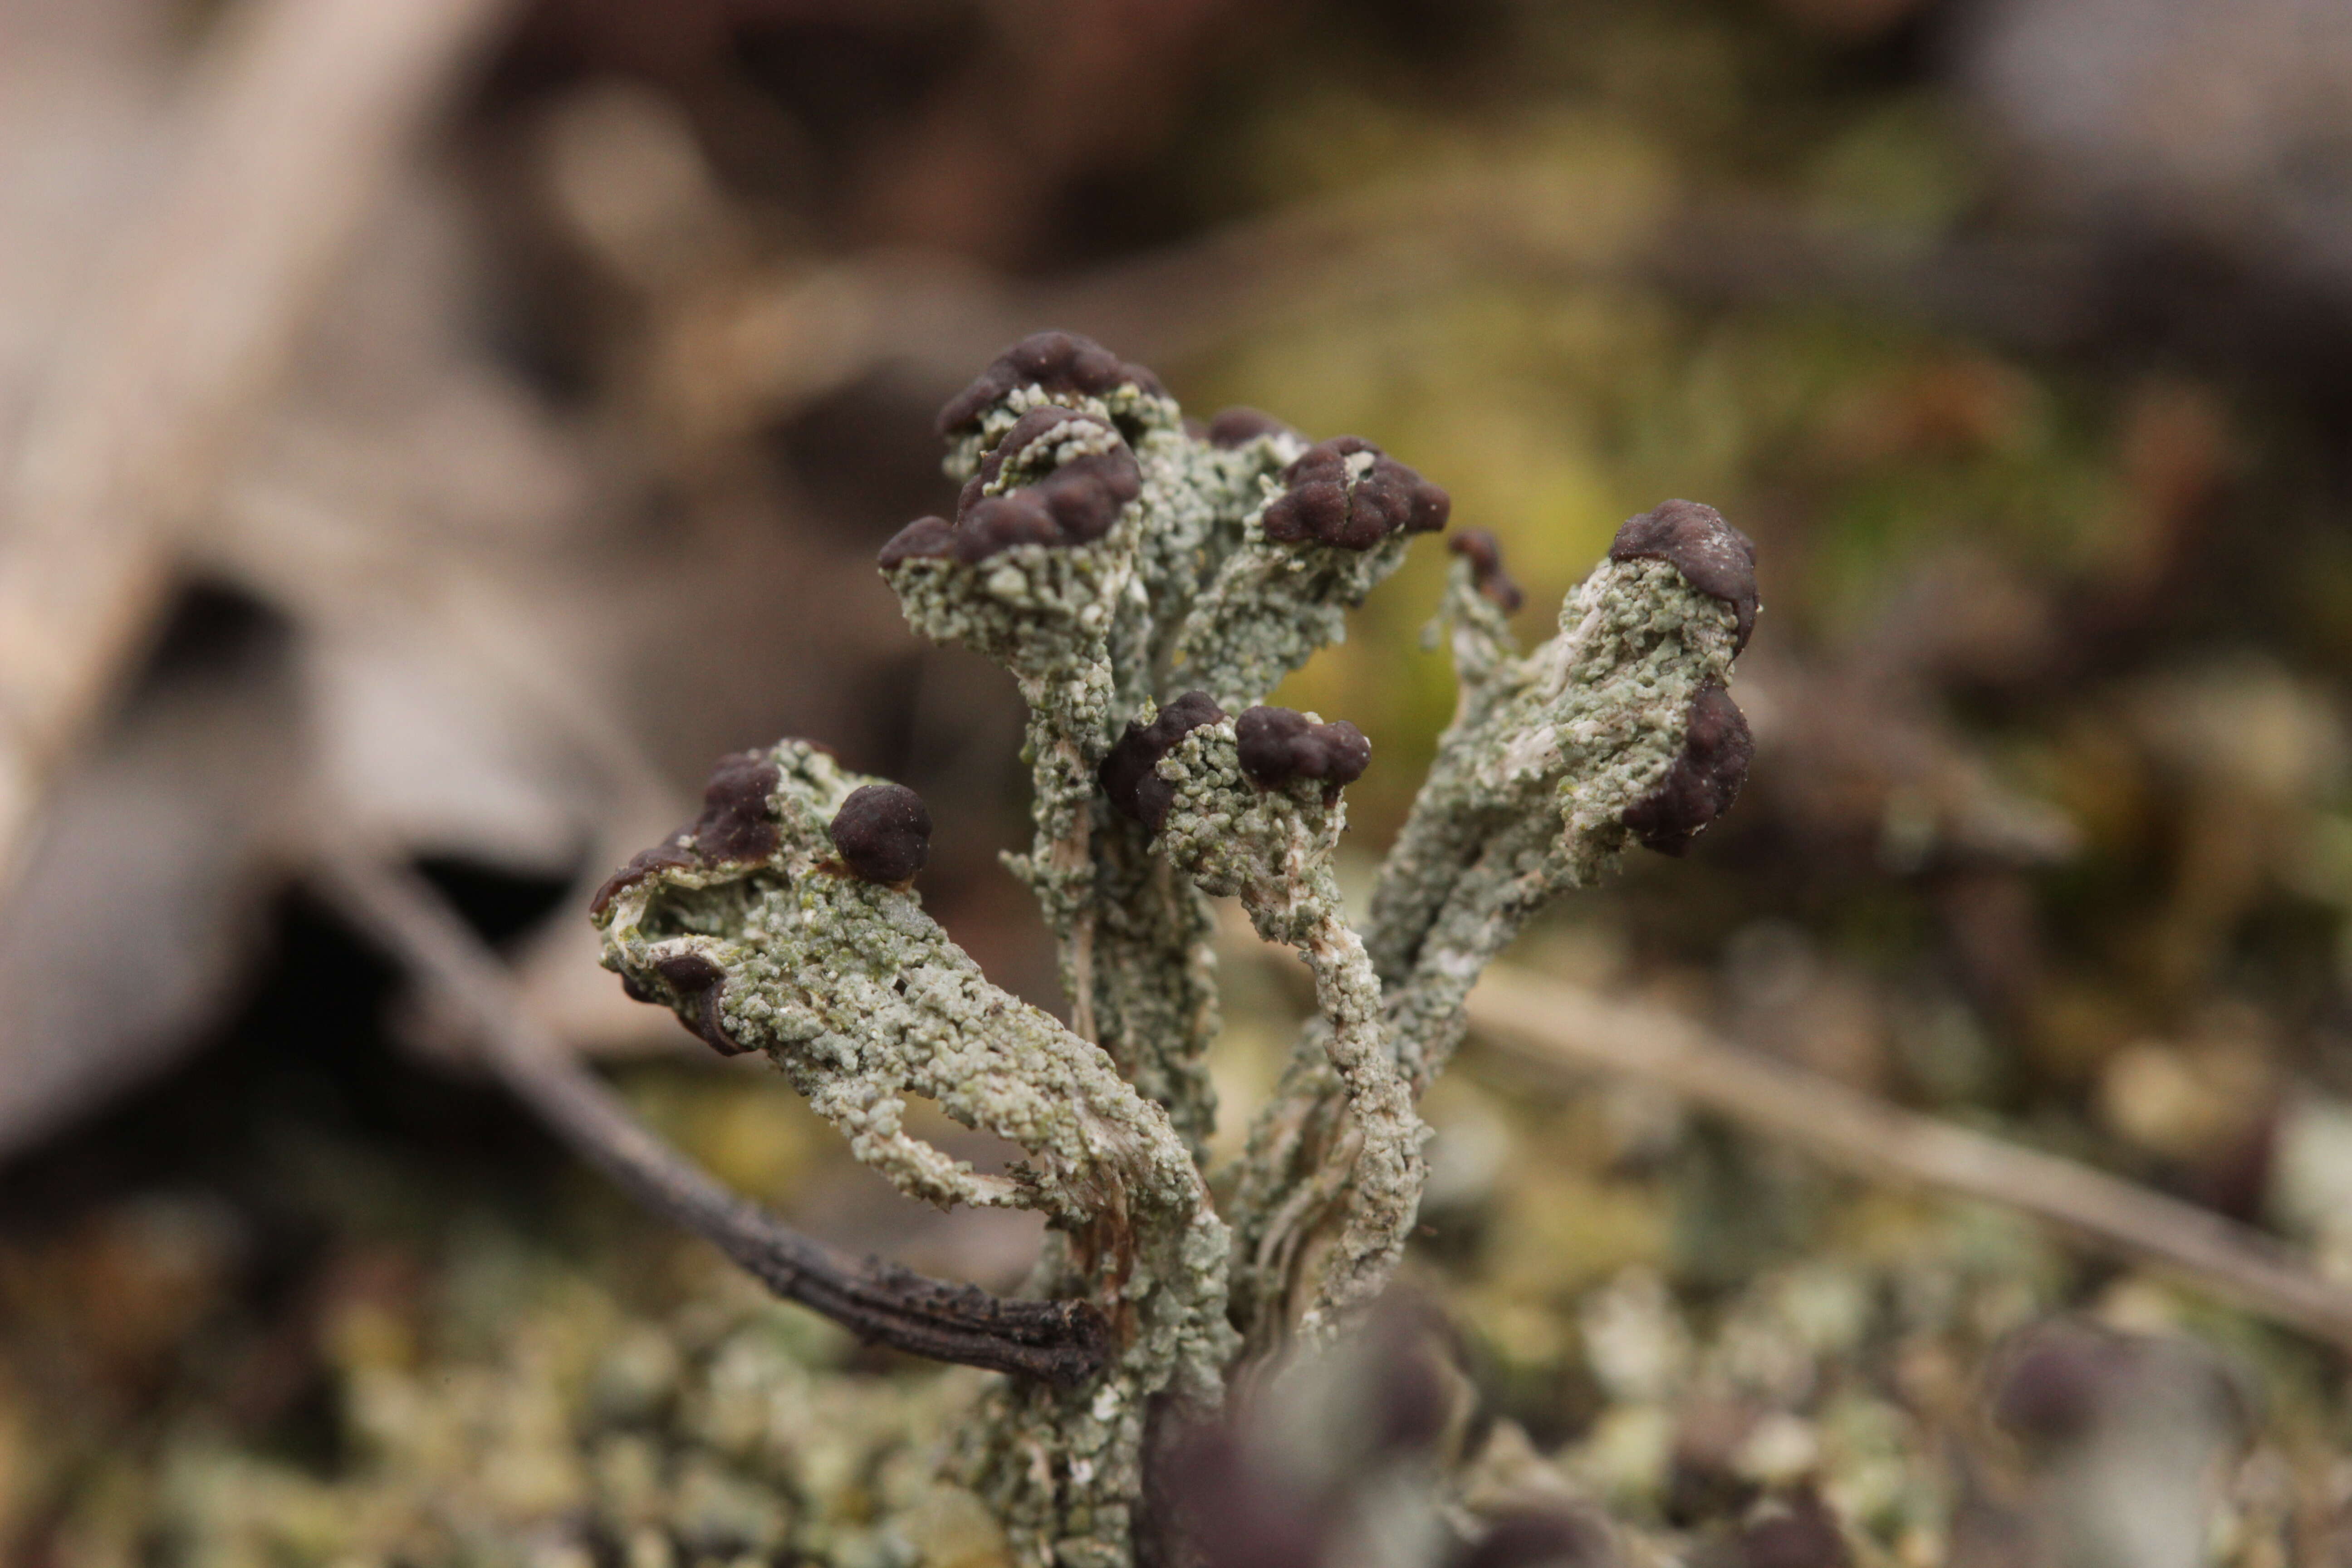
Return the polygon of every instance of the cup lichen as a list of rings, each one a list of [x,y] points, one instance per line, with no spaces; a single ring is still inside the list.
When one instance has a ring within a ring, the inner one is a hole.
[[[1316,443],[1246,409],[1192,426],[1152,375],[1081,338],[1045,332],[1014,345],[942,412],[959,515],[914,523],[883,552],[883,572],[916,632],[1002,663],[1029,704],[1035,845],[1013,861],[1054,930],[1072,1011],[1068,1026],[997,989],[925,913],[909,882],[843,865],[829,825],[867,781],[801,741],[730,761],[765,790],[719,856],[688,832],[635,863],[599,901],[606,964],[721,1048],[764,1051],[870,1166],[925,1202],[1035,1208],[1052,1227],[1028,1293],[1092,1303],[1113,1341],[1104,1371],[1076,1387],[1000,1378],[962,1430],[951,1468],[993,1510],[1022,1563],[1121,1568],[1147,1551],[1146,1462],[1175,1428],[1212,1415],[1242,1362],[1342,1332],[1382,1291],[1404,1248],[1426,1175],[1416,1102],[1460,1039],[1463,1003],[1481,970],[1549,900],[1598,878],[1631,838],[1676,851],[1730,803],[1748,757],[1745,728],[1724,687],[1755,611],[1752,545],[1708,508],[1675,501],[1630,521],[1616,550],[1563,605],[1557,636],[1524,658],[1511,639],[1493,540],[1457,552],[1444,609],[1462,691],[1428,780],[1381,871],[1365,934],[1346,921],[1330,860],[1370,746],[1352,726],[1260,706],[1275,682],[1343,635],[1345,616],[1449,510],[1444,493],[1359,438]],[[1218,1026],[1208,897],[1236,896],[1261,936],[1296,947],[1314,977],[1318,1011],[1215,1205],[1204,1166],[1216,1110],[1202,1060]],[[1028,1157],[1002,1173],[977,1172],[908,1132],[902,1116],[910,1095],[1019,1145]]]

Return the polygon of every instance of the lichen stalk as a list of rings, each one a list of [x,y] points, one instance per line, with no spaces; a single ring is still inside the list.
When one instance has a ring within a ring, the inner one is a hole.
[[[1151,848],[1150,833],[1117,813],[1098,812],[1094,827],[1094,1032],[1132,1082],[1162,1104],[1204,1168],[1217,1107],[1205,1055],[1219,1028],[1213,916],[1202,896]],[[1264,504],[1269,481],[1307,447],[1297,434],[1244,410],[1197,435],[1174,427],[1148,430],[1135,443],[1143,478],[1136,577],[1111,633],[1111,653],[1122,712],[1144,717],[1175,690],[1174,644],[1189,611],[1243,540],[1246,520]]]
[[[1027,702],[1034,838],[1010,864],[1034,891],[1059,949],[1072,1026],[998,991],[923,912],[914,890],[931,823],[912,790],[858,778],[803,742],[726,760],[697,822],[631,862],[596,897],[608,964],[721,1052],[764,1051],[868,1165],[925,1202],[1036,1209],[1050,1229],[1027,1291],[1102,1331],[1100,1376],[1094,1344],[1057,1384],[1028,1376],[994,1384],[957,1441],[953,1472],[992,1508],[1024,1568],[1129,1568],[1139,1555],[1146,1458],[1171,1430],[1214,1412],[1238,1355],[1338,1336],[1381,1290],[1399,1262],[1426,1179],[1416,1100],[1459,1041],[1463,1002],[1483,967],[1550,898],[1594,879],[1631,840],[1677,854],[1728,805],[1748,763],[1748,733],[1723,685],[1756,615],[1752,546],[1707,508],[1671,501],[1626,523],[1605,562],[1563,605],[1558,635],[1522,658],[1506,620],[1518,601],[1491,536],[1464,530],[1444,608],[1461,696],[1428,782],[1380,877],[1369,942],[1346,922],[1330,861],[1371,744],[1353,725],[1256,703],[1279,679],[1343,635],[1345,616],[1450,509],[1445,493],[1358,437],[1313,442],[1246,409],[1192,427],[1150,374],[1081,339],[1047,332],[1015,344],[941,412],[950,471],[964,482],[953,518],[919,519],[885,546],[879,565],[916,631],[1002,664]],[[1237,896],[1260,936],[1295,948],[1313,976],[1317,1007],[1215,1212],[1203,1172],[1216,1108],[1202,1058],[1217,1026],[1209,896]],[[909,1097],[1019,1145],[1027,1157],[1002,1172],[978,1172],[907,1130]]]
[[[1375,887],[1369,952],[1381,985],[1387,1038],[1396,1069],[1416,1100],[1450,1058],[1463,1033],[1462,1005],[1480,973],[1538,911],[1563,891],[1595,881],[1633,836],[1627,815],[1657,793],[1685,756],[1701,693],[1720,689],[1742,639],[1738,608],[1695,587],[1672,561],[1639,557],[1604,562],[1562,605],[1558,634],[1526,659],[1514,658],[1497,605],[1482,600],[1476,563],[1457,567],[1447,604],[1462,687],[1458,713]],[[1331,1072],[1319,1063],[1320,1021],[1302,1039],[1276,1094],[1255,1121],[1232,1206],[1243,1265],[1234,1285],[1255,1350],[1279,1342],[1272,1315],[1312,1288],[1301,1277],[1340,1214],[1316,1195],[1332,1191],[1357,1153],[1333,1099]]]
[[[1241,540],[1175,633],[1170,661],[1175,680],[1205,690],[1226,709],[1240,710],[1256,702],[1318,648],[1345,640],[1345,617],[1403,560],[1412,534],[1443,529],[1452,504],[1446,493],[1360,437],[1341,437],[1307,447],[1277,473],[1258,479],[1263,500],[1244,519]]]
[[[863,880],[839,865],[828,825],[864,781],[803,742],[774,747],[763,807],[773,841],[757,859],[655,867],[611,893],[601,913],[606,959],[637,994],[664,1003],[734,1047],[763,1051],[848,1139],[853,1153],[911,1196],[938,1203],[1041,1210],[1060,1237],[1040,1273],[1045,1294],[1091,1300],[1110,1322],[1117,1359],[1105,1377],[1074,1391],[1015,1384],[998,1394],[999,1428],[1026,1436],[977,1451],[969,1467],[971,1483],[1000,1505],[1014,1538],[1036,1563],[1126,1551],[1123,1518],[1141,1466],[1142,1405],[1162,1393],[1213,1405],[1234,1336],[1223,1317],[1229,1237],[1187,1149],[1160,1110],[1119,1077],[1101,1049],[991,984],[923,911],[910,889]],[[1003,1174],[978,1172],[907,1131],[902,1118],[910,1095],[932,1100],[953,1119],[1020,1145],[1029,1157]],[[1043,1479],[1018,1460],[1025,1444],[1056,1457]],[[1070,1521],[1102,1521],[1100,1539]]]
[[[1158,766],[1159,776],[1174,785],[1174,797],[1161,837],[1162,850],[1210,894],[1237,896],[1261,937],[1297,950],[1314,979],[1320,1026],[1315,1037],[1343,1093],[1349,1143],[1344,1175],[1331,1182],[1349,1196],[1339,1229],[1297,1326],[1309,1340],[1328,1338],[1350,1311],[1376,1296],[1397,1264],[1415,1215],[1425,1171],[1420,1150],[1426,1134],[1385,1036],[1380,986],[1361,941],[1347,923],[1330,861],[1346,817],[1339,789],[1313,777],[1266,784],[1244,775],[1234,721],[1195,728]]]
[[[1532,915],[1560,892],[1596,881],[1631,838],[1624,814],[1658,786],[1685,748],[1691,705],[1705,687],[1726,679],[1738,647],[1734,611],[1694,587],[1668,562],[1604,562],[1563,604],[1558,634],[1524,660],[1496,661],[1472,685],[1375,885],[1369,946],[1387,994],[1400,1063],[1417,1087],[1431,1081],[1459,1038],[1459,1005],[1480,972]],[[1484,659],[1488,642],[1472,630],[1473,650]]]
[[[1090,411],[1031,401],[972,464],[954,523],[930,519],[904,532],[886,555],[886,571],[912,626],[931,640],[970,647],[999,662],[1013,676],[1029,711],[1025,750],[1034,773],[1034,847],[1013,868],[1033,889],[1053,931],[1076,1033],[1093,1038],[1093,858],[1089,849],[1094,769],[1108,738],[1117,693],[1109,641],[1113,624],[1135,580],[1140,479],[1134,454],[1111,421]]]
[[[1347,616],[1404,560],[1408,541],[1395,538],[1367,552],[1272,544],[1261,536],[1248,539],[1226,561],[1177,635],[1171,655],[1172,679],[1208,691],[1223,708],[1238,710],[1260,700],[1320,648],[1345,641]]]
[[[1096,908],[1094,974],[1096,1036],[1128,1080],[1167,1110],[1172,1123],[1204,1168],[1218,1107],[1206,1064],[1206,1051],[1220,1027],[1213,914],[1202,895],[1154,850],[1141,826],[1113,812],[1099,813],[1094,831]]]

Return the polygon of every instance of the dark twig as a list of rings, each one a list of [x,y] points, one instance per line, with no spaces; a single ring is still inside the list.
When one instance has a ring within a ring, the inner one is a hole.
[[[390,861],[346,852],[321,859],[313,879],[332,901],[413,972],[458,1006],[481,1039],[484,1058],[509,1088],[576,1150],[654,1213],[708,1239],[779,1295],[809,1308],[866,1340],[936,1360],[1029,1376],[1065,1387],[1085,1383],[1101,1370],[1109,1351],[1105,1321],[1089,1302],[1005,1300],[869,1258],[862,1265],[792,1229],[760,1206],[727,1190],[654,1133],[529,1014],[498,962],[427,883]]]

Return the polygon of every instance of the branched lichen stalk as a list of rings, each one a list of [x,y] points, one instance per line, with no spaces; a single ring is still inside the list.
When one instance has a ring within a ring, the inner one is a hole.
[[[1217,1371],[1233,1342],[1223,1315],[1228,1239],[1190,1154],[1161,1110],[1118,1077],[1102,1050],[988,983],[902,886],[867,879],[843,858],[888,848],[887,816],[870,847],[858,805],[896,788],[858,778],[805,742],[785,742],[740,773],[757,795],[734,845],[761,853],[715,862],[692,843],[681,858],[625,871],[602,900],[606,960],[635,994],[671,1005],[709,1038],[768,1054],[814,1108],[847,1135],[853,1152],[910,1195],[936,1203],[1030,1207],[1045,1212],[1063,1239],[1047,1262],[1046,1295],[1090,1300],[1110,1322],[1117,1355],[1106,1378],[1073,1391],[1029,1385],[1002,1394],[1055,1459],[1041,1478],[1016,1445],[984,1453],[971,1479],[1000,1504],[1017,1536],[1046,1552],[1075,1515],[1106,1521],[1124,1551],[1123,1513],[1139,1476],[1144,1403],[1160,1394],[1214,1404]],[[905,1130],[908,1097],[930,1099],[953,1119],[1020,1145],[1029,1158],[1003,1174],[977,1172]]]
[[[1203,1165],[1217,1105],[1204,1058],[1219,1026],[1212,914],[1203,896],[1151,847],[1150,832],[1121,812],[1098,809],[1094,826],[1094,1035],[1141,1090],[1160,1102]],[[1242,540],[1245,521],[1265,503],[1266,484],[1307,447],[1304,440],[1279,424],[1244,409],[1223,414],[1202,432],[1172,427],[1146,429],[1135,444],[1143,476],[1136,580],[1112,631],[1111,651],[1122,713],[1145,718],[1169,692],[1175,638],[1188,611]]]
[[[1755,615],[1751,547],[1708,509],[1674,501],[1629,522],[1542,648],[1520,658],[1505,618],[1517,604],[1491,537],[1464,531],[1445,610],[1462,695],[1429,781],[1381,876],[1369,942],[1345,922],[1330,860],[1346,819],[1340,793],[1370,762],[1367,739],[1350,725],[1258,703],[1280,679],[1343,635],[1346,616],[1450,510],[1445,493],[1359,437],[1314,442],[1245,409],[1191,426],[1150,374],[1081,339],[1047,332],[1015,344],[941,412],[950,471],[964,482],[953,516],[914,522],[882,551],[882,574],[921,636],[977,649],[1006,668],[1028,705],[1034,842],[1013,865],[1036,894],[1059,950],[1073,1026],[1004,994],[924,914],[911,887],[928,844],[929,815],[910,790],[858,777],[798,741],[722,763],[697,822],[624,868],[594,900],[609,965],[721,1052],[764,1051],[866,1162],[914,1198],[1042,1211],[1050,1231],[1024,1305],[1104,1329],[1101,1375],[1012,1378],[992,1388],[956,1444],[955,1472],[995,1510],[1024,1568],[1132,1568],[1150,1456],[1174,1428],[1213,1412],[1240,1353],[1339,1334],[1381,1291],[1400,1260],[1426,1177],[1415,1101],[1458,1041],[1463,1001],[1481,969],[1549,899],[1593,879],[1630,839],[1676,854],[1727,805],[1747,763],[1747,734],[1724,683]],[[1262,937],[1297,949],[1313,976],[1318,1008],[1215,1212],[1203,1170],[1216,1109],[1202,1058],[1217,1026],[1208,896],[1236,896]],[[1027,1157],[1002,1172],[977,1171],[908,1131],[909,1097],[1019,1145]]]
[[[1752,546],[1709,508],[1672,501],[1627,523],[1607,560],[1562,604],[1558,634],[1524,660],[1509,659],[1483,609],[1476,560],[1458,565],[1450,596],[1458,645],[1468,654],[1462,705],[1374,889],[1370,946],[1387,995],[1399,1060],[1419,1089],[1435,1076],[1459,1037],[1460,1004],[1479,973],[1537,910],[1563,890],[1592,883],[1633,837],[1677,853],[1726,805],[1747,769],[1746,726],[1721,693],[1755,613]],[[1714,738],[1722,753],[1695,757],[1699,719],[1725,714],[1737,733]],[[1669,786],[1696,764],[1711,771],[1699,785],[1677,792]],[[1737,562],[1733,577],[1710,569]]]
[[[1344,640],[1346,616],[1402,561],[1412,533],[1442,529],[1451,508],[1446,494],[1360,438],[1345,437],[1315,445],[1263,483],[1264,501],[1245,520],[1242,540],[1176,631],[1171,662],[1175,681],[1207,691],[1220,705],[1235,710],[1255,703],[1318,649]]]
[[[653,1213],[706,1239],[778,1294],[820,1313],[866,1341],[929,1358],[1012,1373],[1066,1387],[1089,1383],[1103,1370],[1109,1350],[1105,1320],[1090,1301],[1006,1300],[870,1258],[860,1263],[797,1231],[757,1205],[729,1191],[661,1139],[532,1016],[495,957],[429,883],[387,859],[349,851],[323,861],[317,879],[334,901],[450,1000],[481,1038],[484,1058],[506,1086],[577,1151]]]
[[[1093,1038],[1092,773],[1109,735],[1115,695],[1109,634],[1134,577],[1140,471],[1131,448],[1108,416],[1048,403],[1033,403],[1001,431],[996,443],[972,463],[954,521],[929,518],[906,529],[884,552],[884,566],[911,626],[931,640],[970,647],[1003,665],[1015,679],[1028,709],[1026,750],[1034,777],[1034,847],[1014,868],[1034,889],[1055,933],[1077,1033]]]
[[[1137,823],[1114,811],[1098,811],[1094,827],[1096,910],[1093,973],[1097,1037],[1128,1080],[1166,1109],[1176,1130],[1204,1165],[1218,1102],[1206,1068],[1206,1050],[1220,1026],[1213,913],[1204,896],[1151,847],[1150,837]]]
[[[1320,1025],[1317,1038],[1343,1091],[1350,1136],[1345,1174],[1349,1198],[1345,1219],[1300,1328],[1312,1338],[1325,1335],[1349,1311],[1376,1296],[1400,1257],[1415,1215],[1425,1171],[1419,1149],[1426,1134],[1385,1037],[1380,987],[1361,941],[1345,921],[1330,859],[1345,821],[1339,785],[1360,773],[1370,752],[1350,726],[1325,726],[1317,717],[1260,708],[1190,731],[1154,771],[1174,789],[1160,841],[1167,856],[1213,894],[1237,896],[1261,937],[1296,948],[1314,978]],[[1344,731],[1328,744],[1318,732]],[[1265,742],[1244,750],[1244,738]],[[1302,752],[1311,771],[1297,768]]]
[[[1633,837],[1676,851],[1728,804],[1748,764],[1746,731],[1722,690],[1754,611],[1752,547],[1709,509],[1673,501],[1628,523],[1608,560],[1563,604],[1558,634],[1526,659],[1514,659],[1494,598],[1499,566],[1468,554],[1454,571],[1448,606],[1463,679],[1461,708],[1375,889],[1370,951],[1382,990],[1385,1023],[1395,1066],[1416,1097],[1428,1086],[1461,1038],[1463,1003],[1479,974],[1539,910],[1565,889],[1591,883]],[[1263,1347],[1279,1337],[1275,1319],[1305,1288],[1295,1272],[1335,1218],[1328,1194],[1353,1156],[1310,1031],[1254,1129],[1233,1207],[1244,1263],[1236,1287]],[[1748,566],[1744,582],[1712,570],[1729,560]],[[1694,586],[1688,566],[1727,595]]]

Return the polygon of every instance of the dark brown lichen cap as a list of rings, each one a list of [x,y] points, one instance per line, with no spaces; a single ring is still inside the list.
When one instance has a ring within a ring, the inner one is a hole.
[[[600,916],[622,890],[664,869],[765,860],[776,851],[780,832],[769,814],[768,802],[780,782],[781,773],[770,752],[752,751],[727,755],[716,764],[705,788],[703,810],[694,823],[633,858],[598,889],[589,903],[592,916]]]
[[[1524,593],[1504,570],[1499,542],[1489,530],[1473,528],[1457,531],[1447,542],[1448,550],[1470,563],[1473,583],[1478,592],[1507,614],[1517,612],[1524,603]]]
[[[1282,542],[1309,542],[1356,551],[1369,550],[1394,532],[1443,530],[1451,510],[1447,493],[1359,437],[1341,437],[1315,444],[1282,471],[1285,491],[1267,505],[1261,522],[1267,539]]]
[[[1163,825],[1173,798],[1174,785],[1156,775],[1156,766],[1192,730],[1222,721],[1226,716],[1205,691],[1192,690],[1161,706],[1149,726],[1130,721],[1098,768],[1098,779],[1114,807],[1156,834]]]
[[[1016,388],[1035,384],[1051,395],[1072,393],[1100,397],[1129,384],[1158,396],[1163,393],[1161,384],[1150,370],[1123,361],[1094,341],[1076,334],[1049,331],[1025,337],[1000,355],[979,376],[942,407],[936,425],[941,437],[954,437],[976,426],[990,407]]]
[[[726,975],[718,964],[699,953],[678,953],[658,960],[654,967],[680,999],[679,1022],[722,1056],[738,1056],[749,1048],[727,1031],[722,1014]],[[633,991],[641,1001],[648,998]]]
[[[1297,434],[1290,426],[1270,415],[1251,407],[1236,405],[1219,411],[1202,429],[1199,438],[1220,449],[1236,448],[1262,437]]]
[[[997,483],[1006,464],[1029,462],[1033,446],[1060,431],[1065,440],[1072,434],[1094,433],[1117,437],[1117,429],[1107,421],[1086,412],[1058,405],[1043,405],[1024,412],[982,458],[971,481],[965,486],[966,497],[959,501],[960,511],[976,499],[981,489]]]
[[[1756,549],[1748,536],[1727,522],[1714,508],[1687,500],[1672,500],[1629,520],[1618,531],[1608,555],[1612,562],[1642,558],[1663,560],[1676,568],[1693,587],[1732,606],[1737,619],[1737,651],[1745,649],[1759,606],[1755,573]]]
[[[761,861],[773,854],[779,841],[779,830],[769,813],[769,800],[782,779],[778,765],[769,752],[751,751],[723,757],[707,780],[703,812],[693,827],[697,850],[707,862]]]
[[[1683,856],[1697,835],[1731,806],[1743,784],[1753,756],[1753,741],[1745,718],[1721,682],[1709,679],[1690,703],[1685,746],[1657,786],[1624,812],[1623,823],[1646,847],[1675,857]]]
[[[989,452],[960,496],[955,520],[928,517],[908,525],[887,543],[877,559],[886,572],[915,558],[950,558],[974,564],[1018,543],[1066,546],[1093,542],[1108,532],[1124,507],[1140,493],[1140,468],[1122,439],[1107,450],[1077,455],[1030,484],[992,496],[982,491],[1001,478],[1007,464],[1021,462],[1033,446],[1073,426],[1094,426],[1116,439],[1117,432],[1106,422],[1077,410],[1048,405],[1028,410]]]
[[[1370,742],[1354,724],[1342,721],[1317,724],[1297,710],[1262,705],[1247,710],[1235,722],[1238,757],[1243,772],[1260,786],[1271,788],[1298,779],[1320,780],[1331,790],[1353,782],[1363,774],[1371,756]]]
[[[887,573],[910,559],[949,557],[955,553],[958,542],[955,524],[948,519],[929,515],[909,523],[885,543],[877,557],[878,566]]]
[[[925,865],[933,820],[918,793],[899,784],[886,783],[865,785],[850,794],[830,825],[830,837],[844,863],[862,880],[898,886],[908,882]]]

